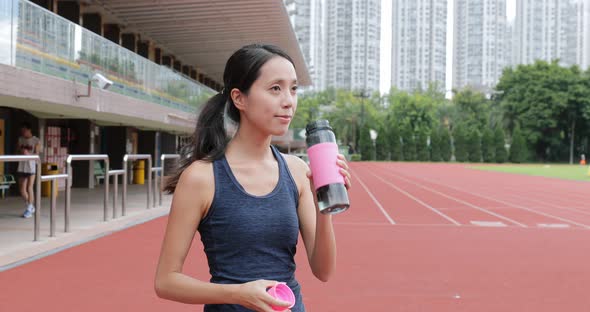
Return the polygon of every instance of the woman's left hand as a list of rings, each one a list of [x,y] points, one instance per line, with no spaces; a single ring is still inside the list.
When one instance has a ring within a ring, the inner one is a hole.
[[[339,153],[337,162],[340,167],[341,167],[340,172],[344,178],[345,182],[345,186],[347,190],[349,190],[351,186],[351,176],[349,170],[349,168],[344,155],[340,154]]]

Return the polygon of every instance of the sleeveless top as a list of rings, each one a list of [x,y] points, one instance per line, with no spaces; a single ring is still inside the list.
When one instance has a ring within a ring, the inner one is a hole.
[[[40,143],[40,139],[38,137],[34,136],[27,138],[20,136],[17,143],[20,150],[22,151],[27,150],[30,155],[34,155],[34,149],[36,145]],[[29,161],[21,161],[18,163],[17,172],[23,173],[32,174],[36,173],[36,163],[33,159]]]
[[[299,193],[295,182],[282,155],[275,147],[271,146],[273,154],[278,163],[279,173],[278,183],[270,193],[262,196],[251,195],[241,186],[233,174],[225,156],[213,162],[215,185],[215,194],[209,210],[198,226],[199,231],[209,265],[212,283],[227,284],[240,284],[260,279],[273,280],[286,283],[294,292],[296,299],[296,305],[290,309],[294,312],[305,312],[299,285],[295,277],[295,266],[294,258],[299,232],[299,221],[297,212]],[[240,305],[215,304],[205,305],[204,312],[252,311]]]

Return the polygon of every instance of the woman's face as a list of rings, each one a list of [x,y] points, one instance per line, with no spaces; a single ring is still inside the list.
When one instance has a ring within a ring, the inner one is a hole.
[[[297,105],[297,77],[293,64],[283,57],[273,57],[261,67],[258,79],[253,83],[248,94],[243,94],[235,105],[242,111],[242,118],[246,119],[255,127],[266,133],[279,136],[284,134],[288,131],[289,125],[295,113]]]

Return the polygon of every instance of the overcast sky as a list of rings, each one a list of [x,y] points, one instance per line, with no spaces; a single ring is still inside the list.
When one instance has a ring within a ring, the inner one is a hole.
[[[392,0],[381,0],[381,41],[380,64],[381,68],[380,77],[380,89],[381,93],[385,93],[389,91],[391,84],[391,41],[392,37],[391,33],[392,23]],[[446,75],[447,77],[446,86],[447,91],[451,88],[452,66],[453,53],[452,48],[453,36],[452,23],[454,16],[453,10],[454,6],[454,0],[448,0],[447,41],[447,68]],[[507,16],[509,21],[514,20],[516,5],[516,0],[507,0]]]

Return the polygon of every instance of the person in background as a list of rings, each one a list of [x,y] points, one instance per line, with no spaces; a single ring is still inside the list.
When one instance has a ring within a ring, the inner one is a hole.
[[[22,161],[18,163],[17,174],[20,193],[25,202],[25,209],[22,217],[26,218],[30,218],[33,214],[35,212],[34,199],[35,198],[33,188],[36,176],[36,165],[35,161],[32,160],[28,161]],[[38,155],[40,150],[40,139],[32,134],[31,125],[25,122],[21,126],[21,135],[18,139],[17,146],[17,154],[28,155]]]

